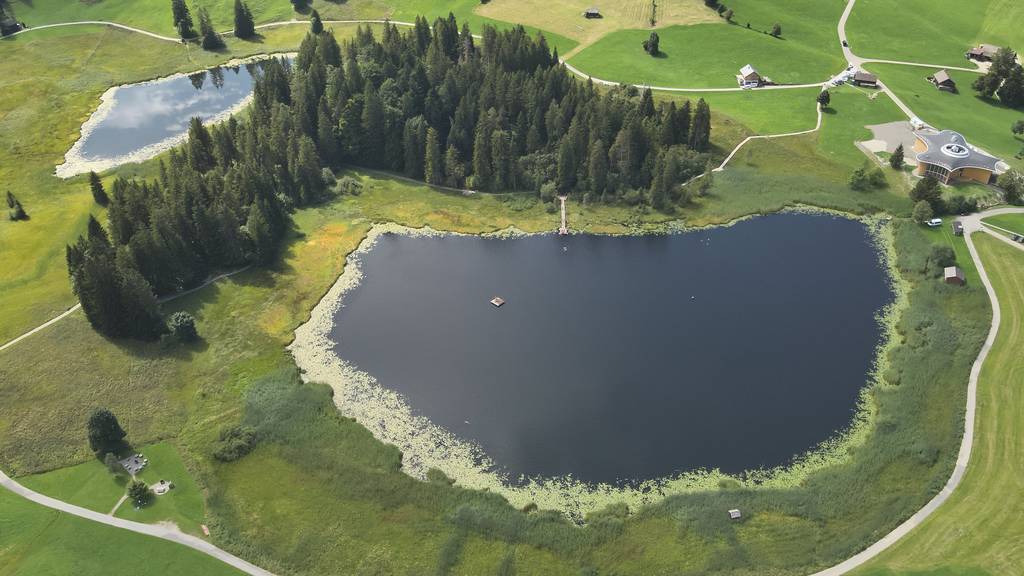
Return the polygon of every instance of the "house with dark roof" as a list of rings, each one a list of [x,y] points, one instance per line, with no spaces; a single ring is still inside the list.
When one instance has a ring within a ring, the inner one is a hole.
[[[853,85],[862,86],[877,87],[878,80],[876,76],[870,73],[863,71],[857,71],[854,75],[852,81]]]
[[[915,172],[919,177],[931,176],[946,185],[955,181],[974,181],[987,184],[995,179],[999,159],[989,155],[969,145],[960,133],[950,130],[946,130],[936,133],[923,131],[915,133],[916,139],[913,147],[918,164]]]
[[[1001,48],[997,46],[986,44],[982,44],[977,47],[973,48],[966,53],[966,58],[980,61],[991,61]]]
[[[939,90],[943,90],[953,92],[957,91],[956,83],[949,75],[947,71],[944,69],[937,72],[931,77],[929,79]]]

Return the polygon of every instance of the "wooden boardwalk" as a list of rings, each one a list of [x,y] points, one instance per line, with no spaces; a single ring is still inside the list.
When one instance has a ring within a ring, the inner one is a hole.
[[[561,224],[559,230],[559,235],[567,235],[569,232],[567,225],[566,204],[567,196],[559,196],[560,203],[561,219]]]

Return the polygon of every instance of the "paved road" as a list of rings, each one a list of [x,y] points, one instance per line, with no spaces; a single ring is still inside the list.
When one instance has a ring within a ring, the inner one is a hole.
[[[77,506],[40,494],[21,485],[0,471],[0,485],[18,495],[46,507],[89,520],[117,528],[123,529],[177,543],[196,550],[217,559],[253,576],[275,576],[271,573],[227,552],[200,538],[183,533],[175,527],[167,525],[157,525],[145,524],[114,517]]]
[[[964,235],[970,254],[991,302],[993,315],[989,332],[980,352],[973,365],[969,377],[963,436],[954,470],[943,489],[921,509],[881,539],[856,555],[837,565],[810,576],[841,576],[873,559],[921,524],[936,510],[946,502],[961,482],[968,466],[973,445],[976,411],[977,382],[983,365],[997,336],[1001,320],[999,302],[971,237],[975,233],[989,233],[1024,251],[1024,247],[1001,235],[991,232],[980,222],[983,218],[994,215],[1012,213],[1024,213],[1024,208],[999,208],[959,218],[964,223]]]

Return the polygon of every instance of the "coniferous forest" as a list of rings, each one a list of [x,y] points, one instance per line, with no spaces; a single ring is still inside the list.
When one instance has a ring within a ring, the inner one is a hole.
[[[107,228],[91,221],[87,234],[66,250],[74,290],[94,328],[111,337],[156,338],[166,330],[157,308],[157,298],[198,284],[214,270],[271,262],[288,225],[288,211],[322,201],[330,192],[331,171],[351,165],[387,170],[432,184],[487,192],[532,191],[548,201],[557,193],[594,202],[648,204],[661,211],[689,201],[689,191],[681,185],[704,171],[710,147],[710,110],[705,102],[655,105],[651,92],[629,87],[599,89],[566,73],[542,36],[530,37],[520,26],[504,32],[488,26],[477,39],[451,15],[430,25],[422,17],[407,31],[387,24],[378,40],[370,29],[360,29],[352,40],[340,45],[329,31],[307,34],[294,61],[270,59],[259,66],[252,104],[243,120],[234,119],[208,128],[194,118],[187,142],[161,162],[157,180],[117,179],[110,189]]]

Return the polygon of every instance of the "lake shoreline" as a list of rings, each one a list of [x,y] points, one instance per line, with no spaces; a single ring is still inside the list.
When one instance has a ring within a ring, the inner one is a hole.
[[[309,320],[298,327],[289,349],[306,382],[322,382],[333,388],[335,404],[343,415],[354,418],[382,442],[396,445],[403,452],[403,472],[423,480],[430,469],[438,469],[464,487],[499,492],[518,508],[532,503],[546,509],[557,509],[579,522],[586,514],[621,501],[635,509],[675,494],[715,490],[726,484],[752,488],[782,488],[797,485],[813,472],[848,459],[852,448],[862,445],[874,427],[876,411],[870,393],[882,383],[879,376],[887,352],[898,343],[894,327],[907,303],[906,288],[895,269],[895,248],[885,220],[854,216],[834,211],[800,207],[780,212],[826,214],[854,220],[866,224],[894,299],[875,318],[881,324],[880,342],[874,353],[873,367],[861,391],[849,423],[821,443],[782,466],[732,475],[715,470],[693,470],[666,477],[612,485],[582,482],[570,476],[550,478],[521,478],[512,483],[474,442],[467,441],[416,413],[401,394],[380,385],[372,375],[358,370],[338,355],[331,337],[337,311],[343,306],[344,297],[362,281],[361,257],[371,251],[382,234],[392,233],[413,236],[476,236],[389,224],[376,224],[348,257],[342,274],[310,312]],[[759,215],[753,214],[719,225],[683,229],[678,221],[667,223],[659,233],[668,234],[727,227]],[[479,236],[508,238],[534,235],[512,229]],[[649,233],[607,236],[641,236]]]

